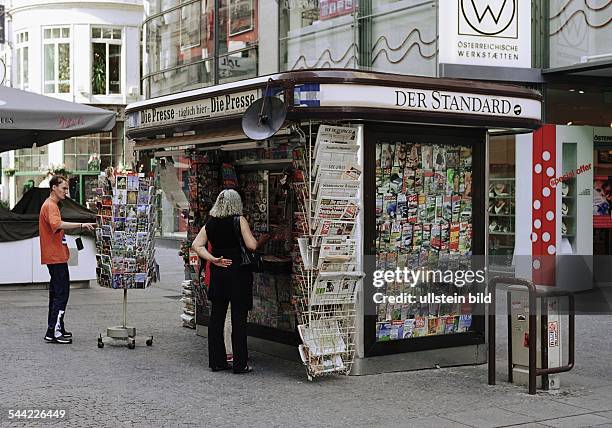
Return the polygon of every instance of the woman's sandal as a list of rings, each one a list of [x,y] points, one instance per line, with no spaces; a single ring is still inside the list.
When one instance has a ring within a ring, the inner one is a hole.
[[[211,371],[215,372],[227,370],[231,369],[233,367],[230,365],[226,365],[224,366],[215,366],[211,367]]]

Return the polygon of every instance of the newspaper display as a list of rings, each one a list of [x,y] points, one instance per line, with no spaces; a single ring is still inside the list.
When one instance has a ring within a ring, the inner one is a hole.
[[[320,124],[313,144],[313,135],[303,151],[294,155],[294,168],[299,171],[296,176],[303,179],[293,181],[301,213],[296,218],[296,222],[305,221],[305,234],[298,238],[299,250],[295,252],[296,264],[295,280],[301,285],[302,295],[298,297],[300,321],[298,328],[303,344],[299,348],[300,355],[307,368],[309,378],[327,374],[349,372],[354,358],[356,299],[360,282],[363,277],[357,257],[357,249],[359,242],[356,238],[360,207],[362,169],[359,163],[360,137],[358,127],[328,125]]]

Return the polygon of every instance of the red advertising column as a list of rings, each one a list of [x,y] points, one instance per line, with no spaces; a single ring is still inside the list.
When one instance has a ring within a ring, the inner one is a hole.
[[[532,279],[535,284],[553,286],[555,281],[556,227],[556,188],[550,185],[550,181],[557,176],[556,157],[556,125],[545,125],[533,134],[532,207],[532,231],[531,235],[532,247]]]

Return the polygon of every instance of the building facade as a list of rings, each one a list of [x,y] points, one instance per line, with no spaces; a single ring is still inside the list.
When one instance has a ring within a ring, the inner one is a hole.
[[[236,0],[151,0],[145,2],[143,89],[147,99],[284,71],[320,68],[339,68],[441,78],[455,78],[516,84],[541,91],[544,97],[543,116],[545,122],[556,125],[608,128],[612,127],[612,6],[609,1],[575,2],[560,0],[532,1],[526,0],[502,1],[480,0],[475,2],[442,0],[282,0],[278,1]],[[517,160],[524,154],[517,147],[517,138],[532,138],[491,133],[489,151],[488,252],[500,267],[513,267],[516,251],[531,253],[531,229],[521,232],[525,239],[517,239],[517,206],[522,204],[517,196]],[[181,235],[186,225],[170,218],[181,214],[178,208],[174,213],[164,212],[169,217],[163,230],[168,235]],[[177,158],[177,177],[166,181],[177,186],[186,170]],[[188,186],[182,179],[185,196]]]
[[[140,28],[143,18],[143,6],[141,0],[117,0],[97,1],[87,0],[78,2],[54,0],[10,0],[6,2],[6,41],[2,55],[6,70],[3,84],[69,101],[88,104],[117,112],[117,126],[110,132],[73,138],[38,148],[18,150],[3,154],[3,167],[11,172],[3,174],[2,196],[12,207],[24,192],[46,180],[48,170],[64,167],[69,173],[71,198],[83,203],[90,199],[93,185],[100,171],[107,167],[130,163],[132,154],[124,138],[124,109],[127,104],[140,98]]]

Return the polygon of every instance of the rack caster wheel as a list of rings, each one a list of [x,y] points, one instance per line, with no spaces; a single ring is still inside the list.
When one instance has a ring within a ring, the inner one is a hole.
[[[104,348],[104,344],[101,334],[100,335],[98,339],[98,343],[97,344],[98,348]]]
[[[135,349],[135,339],[133,338],[128,338],[128,348],[131,349]]]
[[[148,346],[152,346],[153,342],[153,337],[151,336],[150,338],[146,340],[146,345]]]

